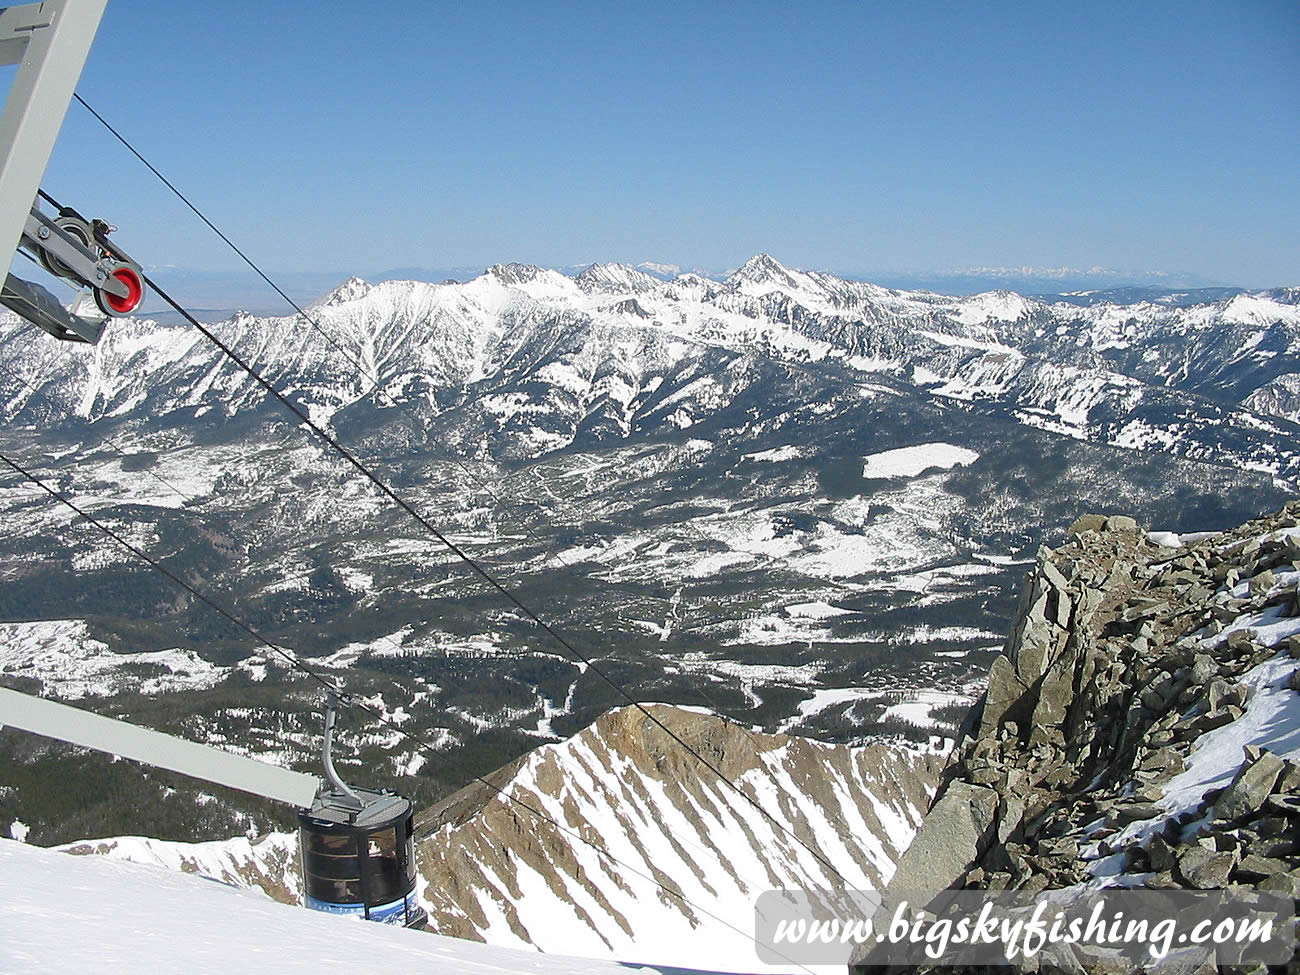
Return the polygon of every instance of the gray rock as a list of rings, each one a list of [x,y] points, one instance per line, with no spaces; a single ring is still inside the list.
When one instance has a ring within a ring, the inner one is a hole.
[[[1237,859],[1234,853],[1212,851],[1199,846],[1192,846],[1181,852],[1178,857],[1178,872],[1184,881],[1198,889],[1212,889],[1226,886]]]
[[[1228,647],[1235,651],[1247,651],[1253,644],[1254,640],[1257,635],[1252,629],[1247,628],[1236,630],[1229,634],[1227,641]]]
[[[1214,816],[1215,820],[1232,820],[1257,812],[1263,807],[1283,769],[1282,759],[1269,752],[1264,752],[1255,760],[1244,763],[1230,785],[1214,803]]]
[[[1017,703],[1027,690],[1027,686],[1017,678],[1013,664],[1006,656],[998,656],[994,661],[990,669],[983,713],[977,737],[984,738],[996,733],[1008,711]]]
[[[1280,793],[1300,793],[1300,762],[1288,759],[1284,763],[1283,770],[1275,784],[1275,790]]]
[[[1110,531],[1123,532],[1137,531],[1138,526],[1136,520],[1129,516],[1119,515],[1115,515],[1106,519],[1105,528]]]
[[[889,890],[904,891],[918,902],[927,902],[940,891],[948,888],[971,870],[990,845],[998,806],[998,796],[994,790],[954,780],[926,816],[912,843],[899,861],[896,871],[882,899],[882,916],[892,916],[897,906],[890,898]],[[863,963],[873,946],[866,942],[854,954],[852,964]],[[989,888],[993,889],[994,878],[989,879]]]
[[[1145,821],[1164,814],[1165,810],[1153,803],[1143,803],[1124,804],[1116,806],[1110,817],[1113,822],[1122,825],[1138,821]]]
[[[1180,741],[1195,739],[1205,732],[1227,725],[1240,716],[1240,709],[1234,708],[1227,708],[1217,712],[1200,715],[1185,724],[1178,727],[1175,732],[1175,738]]]
[[[1023,819],[1026,807],[1026,800],[1024,795],[1013,791],[1007,791],[1002,794],[999,811],[999,819],[996,832],[998,843],[1006,843],[1019,827]]]
[[[1278,794],[1269,796],[1265,803],[1264,808],[1273,813],[1279,813],[1294,818],[1300,819],[1300,795],[1286,795]]]
[[[1167,871],[1173,869],[1176,863],[1176,852],[1163,837],[1157,833],[1150,840],[1147,847],[1147,855],[1152,871]]]
[[[1274,838],[1283,837],[1289,839],[1294,839],[1295,831],[1292,823],[1283,815],[1272,814],[1262,816],[1254,821],[1252,825],[1262,838]],[[1268,855],[1278,855],[1276,854],[1264,854]]]
[[[993,837],[993,825],[998,806],[998,796],[994,790],[956,781],[951,783],[926,816],[912,843],[899,862],[890,886],[912,892],[933,894],[946,888],[970,869],[985,851]]]
[[[1161,670],[1155,677],[1148,688],[1143,692],[1140,699],[1143,706],[1155,711],[1161,711],[1175,695],[1177,690],[1175,677]]]
[[[1259,855],[1251,853],[1242,858],[1233,872],[1233,879],[1242,882],[1253,883],[1274,875],[1287,873],[1289,869],[1288,864],[1283,860]]]
[[[1211,614],[1216,621],[1223,623],[1231,623],[1238,617],[1239,611],[1225,604],[1218,604],[1211,607]]]
[[[1063,592],[1068,589],[1068,582],[1053,562],[1051,552],[1045,548],[1040,548],[1038,554],[1039,561],[1037,567],[1048,583],[1057,590]]]
[[[1022,629],[1020,639],[1015,648],[1014,659],[1016,675],[1026,687],[1035,683],[1045,671],[1051,659],[1056,640],[1056,628],[1040,614],[1046,612],[1046,596],[1041,603],[1034,603]]]
[[[1216,678],[1210,681],[1207,699],[1210,711],[1215,712],[1232,705],[1242,706],[1246,703],[1247,695],[1247,690],[1243,685],[1231,683],[1221,678]]]
[[[1162,871],[1154,872],[1144,880],[1143,887],[1150,889],[1183,889],[1183,885],[1175,879],[1171,870],[1167,869]]]
[[[1250,579],[1249,586],[1250,594],[1253,596],[1266,594],[1276,583],[1276,578],[1271,570],[1266,569]]]
[[[1068,527],[1068,534],[1077,535],[1087,532],[1100,532],[1106,527],[1107,517],[1097,514],[1084,514]]]
[[[1047,739],[1049,730],[1057,730],[1064,721],[1070,704],[1074,698],[1073,675],[1073,660],[1067,657],[1057,661],[1050,666],[1039,687],[1038,699],[1032,719],[1031,745]]]
[[[1207,654],[1197,653],[1194,658],[1189,678],[1192,683],[1199,686],[1207,684],[1217,673],[1217,665],[1213,658]]]
[[[1181,772],[1185,766],[1182,757],[1175,749],[1166,747],[1157,749],[1144,756],[1137,767],[1141,771],[1158,773],[1160,778]]]
[[[1255,885],[1256,890],[1294,899],[1300,898],[1300,877],[1295,873],[1288,873],[1269,876]]]

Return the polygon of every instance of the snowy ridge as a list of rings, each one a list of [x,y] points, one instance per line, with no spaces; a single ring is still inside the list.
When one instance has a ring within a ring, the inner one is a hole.
[[[936,776],[941,756],[884,744],[852,749],[803,739],[755,734],[703,712],[654,705],[654,714],[737,782],[741,790],[782,820],[780,829],[688,755],[638,711],[629,707],[611,713],[568,742],[535,750],[498,782],[507,792],[606,847],[622,863],[612,864],[589,845],[537,822],[497,795],[475,786],[446,801],[433,815],[442,825],[418,848],[432,922],[437,929],[500,944],[674,963],[765,972],[748,945],[710,913],[743,930],[752,930],[754,898],[768,888],[876,887],[888,878],[914,832]],[[841,872],[842,881],[784,831],[800,836]],[[701,910],[662,893],[649,878],[668,884]]]
[[[300,321],[240,315],[218,329],[225,341],[270,369],[270,377],[325,423],[344,412],[412,410],[432,419],[452,411],[512,443],[513,452],[531,457],[566,447],[580,437],[626,438],[635,431],[684,426],[731,403],[738,386],[717,386],[716,371],[730,356],[759,354],[780,362],[819,363],[918,384],[937,397],[1008,408],[1023,423],[1129,449],[1168,451],[1296,479],[1294,394],[1283,377],[1300,372],[1300,301],[1294,288],[1238,295],[1184,307],[1152,302],[1047,305],[1003,290],[962,298],[896,290],[785,267],[768,255],[757,255],[721,283],[689,274],[664,279],[625,264],[594,264],[574,277],[523,264],[496,265],[463,285],[392,281],[372,286],[353,278],[312,306],[322,327],[349,351],[344,357]],[[176,425],[260,410],[265,398],[252,382],[224,368],[219,355],[190,330],[121,320],[95,349],[61,349],[53,343],[9,342],[15,330],[0,323],[0,357],[78,416],[88,420]],[[49,409],[20,385],[0,407],[5,418],[31,422]],[[692,375],[713,385],[713,395],[686,394]],[[1156,432],[1145,439],[1123,434],[1135,419]],[[1250,411],[1274,415],[1288,425],[1260,433],[1268,424]],[[674,392],[694,401],[668,410],[665,399]]]
[[[287,903],[297,903],[301,894],[301,875],[298,863],[297,834],[272,833],[255,839],[244,838],[196,843],[168,841],[147,837],[120,837],[67,844],[56,849],[73,855],[104,857],[155,866],[171,871],[197,875],[241,888],[258,889],[273,899]]]

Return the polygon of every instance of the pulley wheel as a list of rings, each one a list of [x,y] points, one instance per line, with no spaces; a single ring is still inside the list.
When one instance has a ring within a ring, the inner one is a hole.
[[[139,272],[129,266],[120,266],[112,272],[112,277],[126,285],[129,293],[124,298],[100,289],[95,289],[95,300],[101,310],[106,314],[112,316],[122,316],[132,314],[140,304],[144,295],[144,286]]]
[[[93,243],[93,233],[89,225],[77,217],[63,216],[54,221],[54,225],[95,254],[99,248]],[[39,258],[46,270],[58,277],[80,280],[76,274],[63,262],[43,248],[39,248]]]

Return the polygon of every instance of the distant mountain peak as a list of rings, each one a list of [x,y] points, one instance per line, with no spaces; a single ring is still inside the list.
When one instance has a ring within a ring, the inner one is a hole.
[[[365,297],[371,290],[373,286],[360,277],[354,276],[330,291],[317,301],[314,305],[336,305],[358,300]]]
[[[644,261],[635,266],[637,269],[658,277],[665,278],[671,278],[681,273],[681,266],[674,264],[668,264],[650,261]]]
[[[545,269],[535,265],[511,262],[509,263],[492,265],[484,272],[504,284],[519,284],[533,281],[547,273]]]
[[[761,253],[751,258],[735,272],[730,276],[729,280],[735,279],[753,281],[780,280],[791,281],[791,271],[774,258],[766,253]]]
[[[574,278],[584,290],[606,290],[610,289],[638,291],[644,291],[660,286],[662,282],[651,275],[629,265],[620,263],[600,263],[591,265]]]

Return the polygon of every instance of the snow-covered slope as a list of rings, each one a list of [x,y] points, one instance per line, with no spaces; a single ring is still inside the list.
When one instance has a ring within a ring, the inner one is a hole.
[[[199,876],[102,858],[76,857],[0,839],[0,969],[8,975],[48,975],[53,972],[184,972],[188,975],[228,975],[232,972],[273,972],[277,975],[318,975],[323,970],[362,973],[383,971],[418,972],[427,975],[510,975],[528,971],[544,975],[688,975],[682,970],[523,952],[321,914],[288,906]]]

